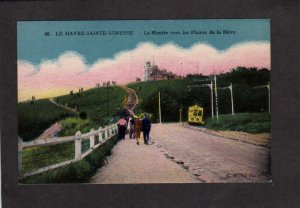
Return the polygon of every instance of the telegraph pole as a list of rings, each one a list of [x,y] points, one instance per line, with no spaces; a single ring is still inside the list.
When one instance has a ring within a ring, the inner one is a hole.
[[[211,90],[211,110],[212,118],[214,118],[214,109],[213,94],[213,82],[211,79],[211,84],[209,85]]]
[[[161,107],[160,94],[160,90],[159,93],[159,121],[161,125]]]
[[[214,117],[214,108],[213,93],[213,81],[211,80],[210,79],[211,83],[211,84],[195,85],[188,85],[189,92],[191,91],[191,87],[202,87],[209,86],[211,91],[211,114],[213,119]]]
[[[233,96],[233,92],[232,83],[229,83],[231,84],[227,87],[220,87],[219,90],[222,89],[229,89],[230,90],[231,100],[231,105],[232,115],[234,115],[234,105]]]
[[[258,89],[266,87],[268,90],[268,112],[271,113],[270,110],[270,83],[269,81],[267,85],[254,87],[254,89]]]
[[[268,105],[269,103],[268,107],[269,113],[271,113],[270,110],[270,83],[269,81],[267,86],[268,90]]]
[[[218,117],[219,119],[218,112],[218,103],[217,90],[217,86],[216,75],[214,75],[215,89],[215,93],[216,99],[215,97],[216,107],[216,111],[217,123],[218,121]]]
[[[182,108],[180,108],[180,123],[182,123]]]
[[[106,88],[106,93],[107,91],[106,95],[107,97],[106,102],[107,100],[106,104],[107,104],[106,106],[107,110],[106,108],[107,112],[107,116],[108,118],[108,83],[107,81]]]
[[[234,107],[233,98],[233,94],[232,83],[230,83],[229,90],[230,88],[231,98],[231,103],[232,111],[232,115],[234,115]]]
[[[131,81],[132,83],[132,51],[130,54],[130,71]]]

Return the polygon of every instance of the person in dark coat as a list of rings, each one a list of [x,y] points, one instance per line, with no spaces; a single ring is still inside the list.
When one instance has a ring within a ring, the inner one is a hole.
[[[130,124],[129,129],[129,138],[131,139],[135,139],[135,131],[134,133],[135,129],[135,120],[133,116],[132,117],[129,122],[129,126]]]
[[[126,127],[127,123],[125,119],[124,120],[124,116],[122,116],[120,120],[118,122],[118,129],[119,129],[118,131],[119,135],[119,139],[125,139]]]
[[[142,121],[142,128],[144,139],[144,144],[147,144],[148,146],[149,142],[149,138],[151,127],[151,123],[149,119],[145,113],[143,120]]]

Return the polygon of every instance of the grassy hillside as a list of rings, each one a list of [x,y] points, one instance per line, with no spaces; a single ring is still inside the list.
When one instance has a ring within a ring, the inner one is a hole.
[[[18,133],[20,137],[25,141],[31,140],[39,136],[44,130],[48,128],[54,123],[59,120],[69,116],[73,116],[74,115],[70,112],[58,107],[46,99],[36,101],[32,104],[28,102],[23,102],[18,104]]]
[[[93,122],[100,125],[104,125],[109,122],[112,117],[118,115],[118,113],[121,109],[124,99],[127,94],[123,88],[116,86],[112,86],[107,89],[104,87],[96,88],[91,89],[81,93],[76,93],[72,95],[66,95],[55,98],[55,101],[63,105],[67,104],[70,108],[76,108],[84,115]],[[107,91],[108,89],[108,117],[107,114]]]
[[[179,116],[174,112],[179,112],[179,108],[184,105],[187,105],[194,102],[197,102],[197,98],[190,102],[186,103],[187,99],[186,100],[184,96],[188,94],[188,90],[187,85],[192,84],[192,80],[188,79],[180,79],[176,80],[164,80],[144,82],[135,83],[128,86],[135,90],[139,98],[140,104],[137,108],[137,111],[144,112],[148,112],[153,114],[153,120],[155,123],[158,119],[158,108],[157,110],[158,102],[158,93],[160,90],[161,96],[161,101],[162,113],[163,121],[167,121],[178,120]]]
[[[270,114],[266,113],[240,113],[242,114],[230,115],[231,114],[225,115],[220,115],[218,121],[218,123],[216,118],[213,118],[215,119],[209,118],[207,119],[205,125],[206,128],[217,130],[222,130],[241,131],[251,133],[256,133],[271,132],[271,118]]]
[[[108,117],[106,114],[106,88],[95,88],[79,93],[81,94],[75,93],[72,95],[67,95],[54,98],[60,104],[66,104],[72,108],[78,107],[80,114],[80,118],[78,115],[74,114],[55,105],[46,99],[36,100],[33,105],[28,102],[23,102],[18,104],[18,128],[19,136],[25,141],[31,140],[37,137],[45,130],[58,121],[60,122],[63,127],[62,133],[61,131],[59,136],[73,135],[79,130],[84,133],[88,131],[92,128],[98,128],[99,126],[103,126],[110,122],[113,122],[112,118],[117,115],[121,108],[124,98],[126,95],[126,91],[119,87],[115,86],[108,89]]]
[[[128,86],[136,90],[140,100],[139,110],[151,113],[153,114],[153,122],[158,122],[158,93],[160,90],[161,96],[162,121],[165,122],[179,121],[179,113],[181,107],[182,109],[182,117],[183,121],[187,121],[187,113],[188,107],[197,103],[204,108],[204,119],[211,117],[211,97],[210,88],[204,84],[210,84],[210,81],[202,81],[212,78],[208,76],[198,75],[188,75],[187,78],[174,80],[166,80],[142,82],[131,84]],[[268,112],[268,90],[265,88],[259,89],[255,89],[256,86],[266,85],[270,80],[270,71],[266,69],[259,70],[255,68],[238,67],[229,72],[217,75],[219,114],[231,114],[231,106],[230,89],[220,89],[220,88],[229,86],[231,82],[233,86],[234,108],[236,113],[247,113]],[[204,86],[202,87],[193,87],[189,90],[188,85],[193,85]]]

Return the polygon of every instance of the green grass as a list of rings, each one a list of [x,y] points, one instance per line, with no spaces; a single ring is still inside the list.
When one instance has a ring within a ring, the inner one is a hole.
[[[20,183],[27,184],[33,184],[54,183],[84,183],[88,182],[92,175],[96,172],[97,168],[100,168],[104,163],[106,156],[111,154],[111,150],[117,142],[117,135],[110,139],[100,146],[85,158],[79,161],[69,165],[33,176],[27,177],[19,181]]]
[[[179,109],[183,106],[183,119],[186,119],[187,111],[186,113],[187,106],[192,105],[201,100],[201,98],[191,97],[187,97],[193,95],[193,93],[189,93],[187,86],[193,83],[193,79],[178,79],[174,80],[164,80],[152,81],[135,83],[128,86],[135,90],[139,98],[140,103],[137,107],[136,113],[147,112],[153,114],[152,122],[158,122],[158,93],[160,90],[161,94],[162,122],[166,122],[179,121]]]
[[[63,104],[67,103],[69,107],[73,108],[78,107],[81,114],[86,114],[86,118],[80,118],[75,114],[53,104],[47,99],[36,100],[33,105],[28,102],[23,102],[18,104],[18,135],[25,141],[29,141],[35,139],[54,123],[59,121],[63,125],[63,130],[59,134],[59,136],[65,136],[74,135],[79,130],[83,133],[87,132],[92,128],[96,129],[107,124],[115,121],[116,119],[112,119],[122,108],[122,103],[126,94],[125,90],[117,86],[113,86],[108,89],[108,117],[106,113],[106,88],[96,88],[88,90],[79,94],[61,96],[54,99]]]
[[[37,147],[27,148],[22,151],[22,170],[21,168],[22,173],[25,173],[33,171],[38,169],[44,167],[65,161],[69,160],[74,158],[74,142],[68,142],[66,143],[54,145],[44,146]]]
[[[29,102],[23,102],[18,104],[18,133],[24,141],[28,141],[33,139],[39,136],[44,130],[48,128],[57,121],[64,118],[69,116],[73,116],[74,114],[55,105],[46,99],[42,99],[34,102],[34,104],[30,104]]]
[[[171,88],[178,92],[187,91],[187,87],[188,85],[193,83],[192,80],[193,79],[177,79],[173,80],[161,80],[144,82],[140,82],[132,84],[129,84],[128,86],[136,91],[139,98],[142,103],[144,99],[154,92],[158,92],[161,89],[167,88]]]
[[[107,89],[104,87],[99,88],[95,88],[85,91],[81,93],[76,93],[72,95],[66,95],[55,98],[57,102],[64,105],[66,104],[72,108],[78,107],[80,112],[85,112],[89,121],[99,126],[105,125],[109,122],[112,117],[117,115],[122,108],[122,103],[126,94],[127,94],[125,90],[117,86],[111,86],[108,90],[108,117],[107,114]]]
[[[188,78],[172,80],[165,80],[141,82],[130,84],[129,87],[133,88],[137,93],[140,99],[139,111],[151,113],[153,116],[152,122],[156,122],[159,120],[158,103],[158,92],[161,91],[161,106],[162,122],[179,122],[179,113],[182,108],[182,121],[187,121],[188,113],[188,108],[193,105],[198,104],[204,108],[204,119],[207,120],[206,127],[218,130],[246,131],[251,133],[270,132],[270,115],[266,112],[268,109],[268,99],[266,89],[262,90],[254,90],[253,86],[261,85],[266,82],[266,77],[262,75],[263,71],[254,71],[255,77],[263,79],[258,81],[248,74],[249,70],[244,71],[246,72],[241,73],[244,77],[241,82],[235,75],[235,71],[231,73],[218,76],[218,86],[221,87],[227,86],[232,82],[234,86],[234,107],[237,113],[233,118],[231,115],[231,102],[229,90],[218,90],[219,113],[221,115],[218,123],[211,119],[211,95],[209,87],[194,87],[189,90],[187,85],[202,85],[209,82],[196,81],[204,78],[199,77],[197,78]]]
[[[62,129],[59,133],[59,136],[66,136],[75,135],[77,131],[81,131],[81,133],[85,133],[89,132],[91,128],[94,128],[95,130],[100,127],[99,126],[95,124],[89,119],[83,119],[75,117],[69,117],[59,121],[60,125],[61,123]]]
[[[207,128],[215,130],[220,130],[241,131],[251,133],[270,133],[271,131],[271,120],[270,122],[271,117],[270,114],[266,113],[240,113],[233,116],[234,115],[220,115],[219,118],[218,123],[216,118],[212,119],[213,118],[208,118],[205,122],[204,126]]]

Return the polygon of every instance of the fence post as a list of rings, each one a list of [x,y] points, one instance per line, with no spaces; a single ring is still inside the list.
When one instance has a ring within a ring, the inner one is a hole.
[[[75,159],[80,159],[81,157],[81,149],[82,143],[81,132],[79,131],[77,131],[75,135]]]
[[[113,133],[113,129],[111,128],[113,128],[111,124],[109,127],[109,136],[111,137]]]
[[[102,144],[103,138],[103,134],[102,127],[99,127],[99,134],[98,132],[99,140],[99,144],[101,142]]]
[[[90,139],[89,137],[90,141],[90,148],[92,148],[95,144],[95,135],[94,134],[95,130],[92,128],[90,131]]]
[[[115,135],[114,134],[114,125],[111,125],[111,136]]]
[[[22,156],[23,146],[23,142],[21,138],[19,136],[18,138],[18,169],[20,177],[22,174]]]
[[[116,135],[118,132],[118,126],[119,125],[115,124],[115,131]]]
[[[105,129],[105,140],[108,139],[108,126],[106,124]]]

